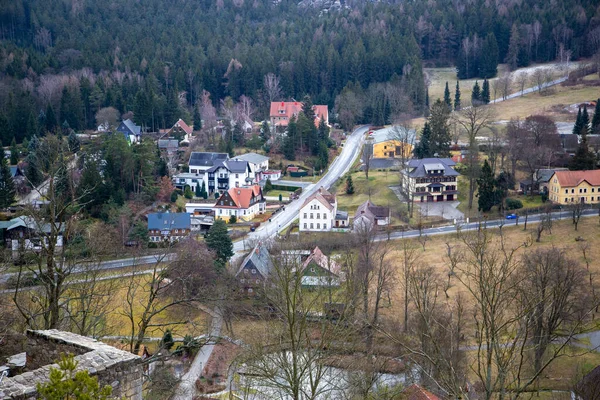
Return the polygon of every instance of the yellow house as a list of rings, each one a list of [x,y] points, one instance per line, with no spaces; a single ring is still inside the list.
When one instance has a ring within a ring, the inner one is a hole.
[[[395,127],[385,128],[369,133],[369,140],[371,141],[373,148],[373,158],[400,158],[407,159],[411,158],[415,139],[415,132],[414,130],[398,126],[393,126]]]
[[[556,171],[550,179],[548,186],[548,193],[550,201],[560,204],[572,204],[577,202],[593,204],[600,203],[600,170],[586,170],[582,171]]]

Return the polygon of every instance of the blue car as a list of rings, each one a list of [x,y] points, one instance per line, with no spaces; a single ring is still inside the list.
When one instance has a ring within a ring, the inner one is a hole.
[[[516,219],[518,218],[517,214],[513,214],[515,213],[511,214],[510,214],[506,216],[506,219],[512,220],[510,219]]]

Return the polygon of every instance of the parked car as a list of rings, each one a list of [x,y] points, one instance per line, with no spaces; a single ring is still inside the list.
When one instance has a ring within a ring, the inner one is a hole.
[[[510,219],[516,219],[518,218],[517,214],[513,214],[515,213],[511,214],[510,214],[506,216],[506,219],[512,220]]]

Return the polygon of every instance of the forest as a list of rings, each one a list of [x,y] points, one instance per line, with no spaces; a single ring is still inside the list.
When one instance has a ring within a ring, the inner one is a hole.
[[[242,95],[253,100],[256,120],[265,118],[268,103],[274,99],[264,86],[265,75],[272,73],[279,77],[281,99],[300,99],[309,94],[314,104],[345,104],[340,95],[365,91],[372,106],[364,107],[364,115],[353,116],[351,122],[389,121],[392,96],[378,97],[382,83],[395,82],[402,92],[403,112],[416,115],[423,113],[427,103],[423,67],[456,65],[461,78],[495,76],[498,62],[507,62],[512,68],[559,58],[567,51],[571,59],[590,56],[600,41],[600,9],[593,0],[541,1],[475,1],[345,2],[341,9],[325,11],[300,6],[292,0],[276,2],[266,0],[166,1],[17,0],[0,4],[0,137],[5,145],[15,137],[18,142],[42,131],[50,107],[59,124],[66,122],[75,130],[95,129],[95,113],[103,107],[115,107],[120,113],[133,112],[137,123],[154,127],[168,127],[181,116],[189,120],[194,106],[201,103],[204,92],[216,107],[228,96],[236,102]]]

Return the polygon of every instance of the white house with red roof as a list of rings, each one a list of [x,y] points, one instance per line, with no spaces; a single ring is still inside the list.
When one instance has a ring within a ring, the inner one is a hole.
[[[252,220],[256,215],[264,213],[266,209],[266,203],[260,185],[254,185],[247,187],[233,187],[219,197],[214,207],[215,218],[220,219],[229,220],[231,216],[235,216],[237,220],[248,221]]]
[[[325,188],[321,187],[318,191],[306,199],[299,212],[299,231],[309,231],[326,232],[336,228],[347,228],[349,224],[347,212],[338,211],[337,206],[337,201],[336,196],[327,191]]]
[[[289,120],[294,116],[297,117],[302,110],[302,102],[272,102],[270,109],[270,120],[271,126],[276,128],[280,127],[285,128],[289,124]],[[329,126],[328,111],[328,105],[314,105],[313,110],[315,114],[315,125],[318,126],[322,120]]]

